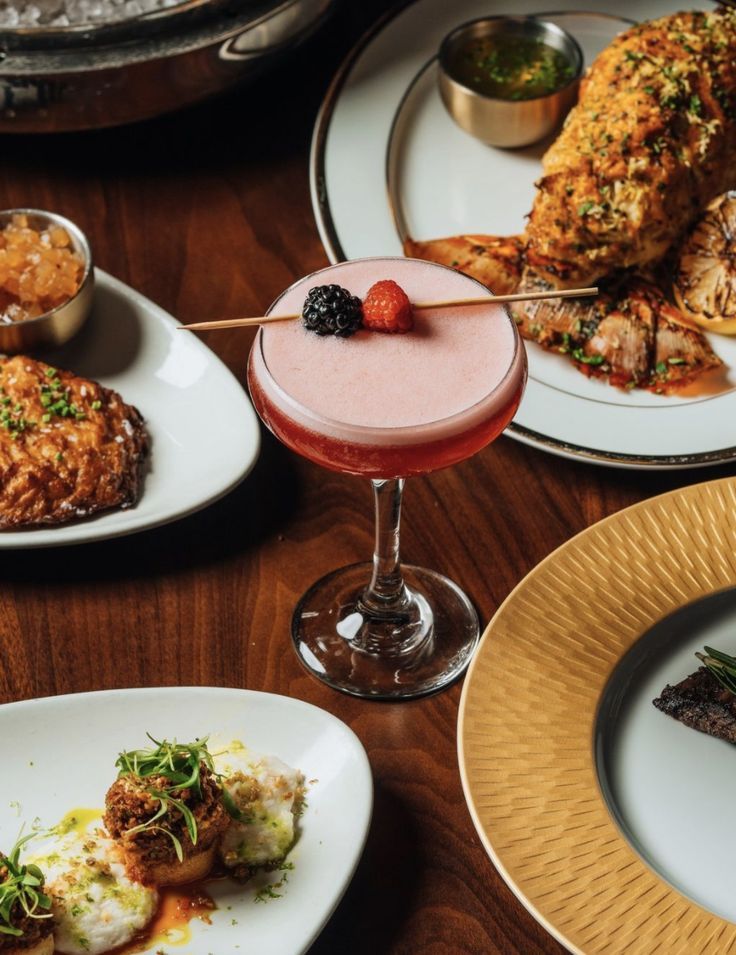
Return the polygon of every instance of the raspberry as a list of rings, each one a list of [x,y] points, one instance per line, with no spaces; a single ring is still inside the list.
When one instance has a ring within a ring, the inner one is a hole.
[[[363,326],[370,330],[393,333],[409,332],[413,326],[413,315],[410,300],[402,288],[394,280],[381,280],[373,285],[369,290],[363,303]]]

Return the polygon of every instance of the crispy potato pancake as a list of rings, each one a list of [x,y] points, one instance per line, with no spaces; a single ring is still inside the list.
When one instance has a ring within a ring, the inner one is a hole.
[[[27,526],[63,523],[86,517],[102,510],[130,507],[137,502],[142,489],[143,465],[148,449],[148,440],[141,415],[136,408],[126,404],[116,392],[99,384],[24,356],[0,357],[0,528],[10,529]]]

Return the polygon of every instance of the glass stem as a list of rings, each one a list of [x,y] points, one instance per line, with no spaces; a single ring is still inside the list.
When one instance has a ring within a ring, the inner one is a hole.
[[[402,609],[408,601],[400,566],[400,525],[401,507],[404,479],[392,479],[372,480],[375,506],[375,543],[371,581],[362,598],[362,603],[374,612],[395,612]]]

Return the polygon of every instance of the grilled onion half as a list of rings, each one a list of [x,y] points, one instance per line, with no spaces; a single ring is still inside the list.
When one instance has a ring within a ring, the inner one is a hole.
[[[732,335],[736,334],[736,191],[731,190],[721,195],[711,202],[681,247],[674,277],[674,294],[678,307],[702,327],[713,332]]]

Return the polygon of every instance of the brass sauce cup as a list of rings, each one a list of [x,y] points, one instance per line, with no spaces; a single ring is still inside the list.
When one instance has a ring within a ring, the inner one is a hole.
[[[445,107],[461,128],[489,145],[508,148],[525,146],[544,138],[557,128],[576,101],[583,67],[583,54],[576,40],[568,33],[553,23],[535,17],[491,16],[467,22],[454,29],[442,42],[439,53],[439,89]],[[450,72],[453,54],[468,42],[489,37],[520,37],[540,42],[562,53],[574,71],[573,78],[553,92],[525,100],[502,99],[477,92],[456,79]]]
[[[91,250],[85,235],[73,222],[58,214],[38,209],[14,209],[0,211],[0,230],[9,224],[13,215],[27,215],[29,226],[40,231],[54,225],[62,227],[69,235],[73,250],[82,258],[83,270],[80,286],[74,296],[48,312],[33,318],[11,323],[0,322],[0,353],[10,354],[60,346],[69,340],[81,327],[88,316],[92,305],[94,285],[94,274]]]

